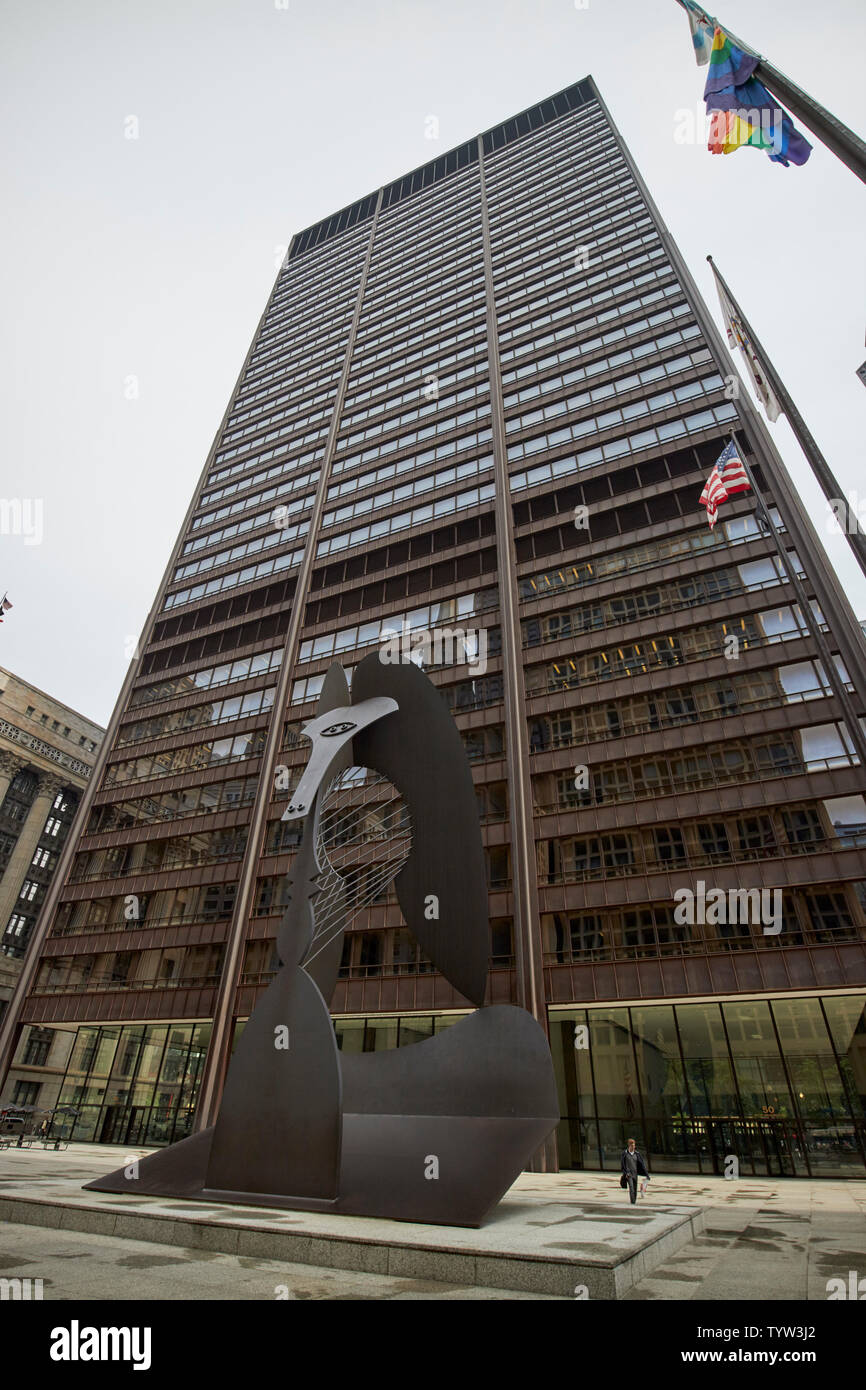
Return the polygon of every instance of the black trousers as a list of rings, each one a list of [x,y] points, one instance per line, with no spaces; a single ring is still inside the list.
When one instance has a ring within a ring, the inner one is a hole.
[[[630,1201],[632,1205],[636,1203],[638,1177],[626,1174]]]

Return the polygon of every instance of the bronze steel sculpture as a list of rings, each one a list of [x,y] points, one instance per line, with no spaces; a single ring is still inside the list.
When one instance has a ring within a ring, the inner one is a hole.
[[[124,1168],[87,1185],[90,1189],[167,1195],[477,1227],[558,1123],[559,1110],[551,1059],[544,1032],[526,1011],[509,1005],[483,1007],[489,956],[487,894],[480,830],[471,773],[457,728],[435,687],[413,662],[386,664],[373,652],[355,668],[351,692],[341,666],[329,668],[314,720],[303,731],[312,744],[309,760],[283,819],[304,819],[303,838],[290,874],[291,898],[276,939],[281,968],[256,1005],[233,1056],[216,1125],[141,1160],[134,1178]],[[330,788],[360,769],[371,769],[396,789],[403,802],[402,816],[379,833],[386,868],[372,882],[377,891],[392,878],[405,923],[433,963],[476,1009],[445,1031],[410,1046],[370,1053],[340,1053],[328,1010],[339,967],[345,926],[363,898],[357,883],[332,864],[340,837],[323,808]]]

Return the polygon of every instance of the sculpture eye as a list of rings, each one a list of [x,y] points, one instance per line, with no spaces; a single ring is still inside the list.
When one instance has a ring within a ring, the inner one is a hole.
[[[355,723],[348,721],[343,721],[330,726],[320,731],[322,737],[333,737],[341,735],[358,727]]]

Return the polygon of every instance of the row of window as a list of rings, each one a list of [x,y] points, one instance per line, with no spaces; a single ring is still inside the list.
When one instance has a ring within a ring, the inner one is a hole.
[[[671,904],[656,904],[639,908],[596,912],[542,914],[542,931],[547,959],[561,963],[589,960],[633,959],[636,951],[643,955],[679,954],[685,942],[707,943],[710,948],[733,945],[739,940],[754,945],[762,943],[762,928],[739,922],[685,925],[676,923]],[[833,891],[826,887],[797,891],[784,890],[782,894],[782,939],[788,946],[808,940],[823,942],[851,936],[856,930],[854,916],[845,891]],[[721,1034],[721,1054],[713,1061],[705,1055],[711,1048],[708,1037],[696,1042],[701,1054],[692,1061],[694,1096],[706,1096],[708,1085],[717,1087],[719,1074],[724,1077],[728,1067],[726,1044]],[[613,1036],[631,1061],[631,1038],[625,1029],[613,1028]],[[738,1111],[736,1098],[728,1094],[716,1106],[725,1118]],[[764,1068],[742,1067],[750,1085],[764,1076]],[[719,1009],[717,1004],[677,1006],[678,1016],[690,1010]],[[818,1001],[773,1001],[776,1011]],[[760,1038],[754,1023],[744,1022],[750,1039]],[[725,1005],[726,1012],[756,1007],[750,1004]],[[846,1005],[854,1002],[839,997],[827,1003]],[[776,942],[776,937],[763,938],[767,945]],[[862,894],[863,884],[853,885]],[[770,1083],[760,1080],[761,1090]],[[820,1112],[826,1122],[826,1108]],[[789,1054],[790,1038],[784,1051]],[[814,1055],[807,1060],[814,1065]]]
[[[574,334],[590,328],[597,328],[604,323],[620,319],[631,313],[660,304],[666,299],[675,299],[683,293],[677,281],[673,278],[665,287],[647,292],[624,302],[618,302],[620,286],[615,287],[605,296],[614,302],[612,307],[604,311],[594,312],[575,322],[573,315],[579,311],[569,305],[532,319],[528,319],[515,328],[500,333],[500,341],[504,344],[527,333],[532,335],[533,344],[542,329],[563,319],[569,319],[569,329]],[[660,277],[673,277],[673,272],[665,268],[660,273]],[[622,288],[623,293],[629,292],[629,286],[625,284]],[[507,350],[503,349],[503,361]]]
[[[264,689],[249,691],[242,695],[228,697],[205,704],[195,705],[122,726],[115,746],[119,747],[197,728],[236,720],[267,712],[273,705],[275,688],[271,686]]]
[[[477,241],[477,229],[473,228],[468,237],[464,231],[452,237],[435,236],[424,240],[420,268],[417,259],[397,277],[387,273],[368,276],[363,299],[363,314],[377,314],[390,304],[402,304],[429,298],[431,289],[450,287],[451,291],[466,278],[467,272],[477,267],[479,256]]]
[[[447,411],[467,402],[475,402],[488,394],[489,388],[487,382],[478,382],[449,396],[426,399],[421,391],[423,403],[418,403],[419,393],[416,389],[409,398],[414,402],[413,408],[399,415],[380,420],[363,430],[340,436],[336,448],[341,451],[377,437],[392,430],[435,416],[438,422],[429,430],[429,435],[443,433],[456,427],[456,422],[463,423],[483,418],[489,413],[489,407],[477,406],[475,410],[453,417],[446,416]],[[360,418],[371,412],[360,412]]]
[[[496,488],[492,482],[455,495],[447,496],[407,512],[395,515],[322,540],[318,543],[316,552],[317,558],[397,532],[410,527],[421,526],[434,519],[493,500]]]
[[[259,782],[257,778],[248,777],[206,783],[160,794],[122,802],[110,803],[94,807],[85,833],[89,835],[111,831],[132,829],[141,826],[194,816],[239,810],[253,802]]]
[[[386,266],[393,272],[402,262],[405,252],[431,233],[431,228],[444,233],[451,229],[465,227],[468,214],[476,208],[478,203],[478,186],[475,171],[459,174],[425,192],[419,192],[409,201],[381,213],[376,235],[375,247],[377,270]],[[435,221],[430,216],[435,212]]]
[[[575,313],[608,302],[622,292],[662,280],[674,273],[660,247],[651,253],[645,252],[627,260],[618,255],[612,255],[610,267],[592,276],[581,275],[566,261],[555,273],[507,297],[513,301],[519,301],[514,308],[504,313],[497,311],[498,323],[516,321],[528,314],[534,314],[546,306],[565,300],[569,310]],[[602,287],[591,291],[593,284]],[[540,289],[545,289],[545,294],[539,295]]]
[[[532,199],[541,179],[543,187],[556,185],[557,175],[563,177],[576,170],[586,181],[623,163],[615,139],[609,131],[597,126],[592,134],[578,136],[576,131],[563,139],[550,143],[534,138],[531,143],[532,157],[509,165],[492,166],[484,171],[491,206],[499,211],[522,206],[528,198]]]
[[[518,461],[539,452],[545,452],[621,425],[628,425],[631,421],[693,400],[700,395],[711,395],[721,390],[724,384],[717,371],[706,376],[659,392],[649,397],[638,398],[620,407],[613,407],[597,415],[590,415],[562,425],[553,431],[520,440],[508,445],[507,454],[509,462]],[[578,409],[578,403],[585,406],[589,392],[515,418],[511,423],[515,429],[528,428],[539,420]],[[637,381],[637,375],[626,379],[632,381],[632,390]]]
[[[237,510],[244,512],[243,519],[188,541],[182,549],[182,555],[189,554],[270,522],[274,522],[275,514],[280,520],[280,524],[291,515],[312,507],[315,494],[280,503],[279,507],[255,514],[247,514],[249,509],[263,499],[267,500],[282,494],[283,490],[279,487],[274,487],[254,498],[245,498],[243,503],[237,504]],[[232,508],[224,508],[224,512],[230,512]],[[181,576],[176,573],[176,578]]]
[[[574,189],[591,189],[626,171],[625,161],[616,150],[616,141],[608,136],[581,157],[574,151],[567,148],[540,157],[529,178],[515,182],[506,181],[489,183],[489,201],[492,225],[498,225],[529,210],[537,212],[539,203],[548,207],[551,194]]]
[[[558,119],[554,125],[543,127],[521,140],[485,156],[486,177],[492,190],[498,187],[510,188],[532,183],[537,161],[586,149],[591,152],[600,151],[601,162],[607,163],[611,141],[615,145],[609,126],[595,104],[591,103]]]
[[[284,428],[271,429],[266,433],[256,433],[255,437],[226,449],[220,449],[216,457],[217,464],[221,466],[228,460],[248,451],[254,451],[254,458],[247,461],[259,463],[274,455],[280,450],[291,451],[309,448],[327,437],[329,426],[328,422],[318,428],[302,434],[297,434],[298,428],[304,428],[306,422],[302,419]],[[209,481],[225,475],[222,471],[211,473]],[[272,445],[272,450],[264,453],[260,451],[264,445]],[[320,412],[330,418],[330,412]],[[308,461],[299,459],[298,463]]]
[[[571,180],[562,193],[554,202],[542,192],[534,202],[543,203],[546,215],[553,208],[564,204],[568,204],[568,216],[564,218],[552,215],[546,218],[546,228],[560,230],[568,226],[573,239],[572,251],[589,249],[577,235],[575,218],[581,226],[585,220],[591,222],[590,233],[596,235],[600,227],[593,218],[586,218],[586,208],[591,207],[597,211],[607,211],[626,200],[634,202],[634,183],[626,171],[618,170],[598,178],[588,187]],[[498,218],[491,216],[491,239],[498,247],[500,227]],[[570,197],[569,188],[582,187],[583,195],[578,202]],[[538,221],[537,209],[530,207],[531,219],[534,226]],[[509,298],[513,300],[527,293],[526,289],[511,294]],[[510,220],[507,216],[503,221],[506,227],[510,226]],[[500,263],[495,269],[504,269]]]
[[[272,297],[263,327],[256,341],[256,355],[263,354],[281,340],[285,332],[287,319],[303,325],[305,337],[309,337],[319,324],[331,323],[345,313],[346,300],[357,288],[359,281],[359,265],[357,261],[337,277],[326,280],[309,272],[305,286],[296,288],[295,292],[278,292]],[[308,292],[315,284],[315,294]]]
[[[352,415],[342,415],[340,430],[378,416],[386,415],[385,419],[376,421],[379,430],[395,428],[423,415],[446,410],[487,391],[487,381],[474,381],[485,370],[488,362],[484,353],[467,367],[448,375],[431,374],[425,379],[423,372],[411,374],[412,388],[395,396],[385,396],[372,405],[359,410]],[[407,404],[417,405],[420,396],[425,402],[419,415],[392,416],[391,412]],[[472,380],[475,385],[450,395],[444,394],[446,388],[463,380]],[[340,439],[340,447],[357,443],[370,436],[368,431]]]
[[[332,356],[338,344],[344,345],[354,306],[342,302],[343,315],[332,312],[315,320],[308,331],[298,328],[298,322],[293,314],[291,327],[277,333],[268,341],[257,347],[251,356],[247,376],[252,378],[278,364],[294,374],[299,374],[302,368],[308,367],[326,353]],[[290,344],[291,351],[285,351],[285,344]]]
[[[335,461],[332,470],[333,475],[349,471],[423,441],[440,432],[432,426],[366,450],[361,453]],[[439,444],[424,450],[415,456],[415,466],[422,469],[427,463],[450,457],[454,454],[470,448],[476,448],[491,441],[492,429],[485,428]],[[489,417],[491,408],[487,405],[478,411],[470,411],[447,422],[447,429],[452,430],[459,427],[461,421]]]
[[[747,614],[729,621],[707,624],[679,632],[675,635],[659,633],[657,637],[641,642],[624,643],[620,646],[564,657],[548,665],[528,667],[526,683],[527,695],[572,689],[585,683],[596,683],[623,675],[635,676],[683,664],[706,656],[726,656],[730,659],[752,648],[808,636],[808,629],[799,607],[782,606],[778,609]]]
[[[565,247],[550,260],[536,261],[529,267],[499,278],[496,284],[496,302],[498,307],[510,304],[531,292],[562,283],[566,278],[574,289],[605,283],[619,273],[635,272],[642,267],[666,260],[666,254],[655,236],[651,234],[633,238],[624,243],[620,240],[600,254],[592,254],[592,247],[581,245],[582,264],[577,263],[577,246]]]
[[[363,390],[354,390],[346,399],[344,408],[349,409],[383,391],[391,392],[412,381],[416,393],[425,385],[429,376],[435,372],[440,385],[449,385],[467,376],[476,374],[482,362],[486,362],[486,336],[466,347],[446,354],[438,351],[429,364],[429,370],[417,367],[402,373],[396,374],[386,368],[369,375],[373,377],[381,376],[383,380]],[[445,369],[470,359],[470,366],[448,374]]]
[[[396,281],[408,270],[412,269],[428,248],[437,249],[439,243],[455,242],[465,235],[477,219],[481,194],[475,171],[452,176],[447,185],[439,184],[411,207],[403,203],[398,215],[394,210],[383,210],[377,225],[370,270],[373,285],[392,279]]]
[[[355,227],[344,230],[339,237],[308,248],[302,258],[286,258],[283,262],[274,295],[274,303],[289,302],[295,295],[309,293],[311,281],[314,287],[310,297],[315,300],[315,293],[319,287],[326,288],[346,277],[346,252],[365,248],[369,238],[369,223],[360,223]]]
[[[573,768],[533,778],[534,801],[539,810],[563,810],[663,796],[780,776],[799,775],[823,768],[828,761],[845,755],[830,752],[836,745],[837,732],[834,726],[817,726],[811,729],[766,735],[750,741],[730,739],[722,743],[711,743],[676,754],[638,757],[630,761],[612,762],[587,769],[587,787],[578,786]],[[866,825],[866,804],[861,796],[840,798],[824,802],[828,817],[827,828],[835,827],[838,835],[860,834]]]
[[[634,183],[621,160],[617,159],[593,177],[574,175],[570,169],[561,168],[548,184],[519,199],[499,200],[498,205],[491,203],[490,216],[491,242],[498,248],[514,237],[510,235],[514,227],[536,226],[542,212],[550,225],[574,225],[576,219],[584,219],[588,210],[603,211],[619,202],[617,195],[626,190],[633,195]]]
[[[347,520],[447,486],[451,486],[468,478],[482,476],[493,468],[493,454],[488,455],[418,478],[399,486],[364,498],[324,514],[322,520],[322,529],[343,523]],[[413,463],[417,466],[417,460],[403,460],[407,464]],[[407,471],[396,465],[393,471]],[[386,469],[377,470],[385,474]]]
[[[271,301],[263,328],[257,338],[251,362],[257,364],[277,346],[285,341],[288,333],[287,324],[296,326],[292,339],[295,346],[308,345],[321,337],[322,330],[344,325],[348,317],[347,302],[352,300],[358,289],[360,265],[356,262],[343,272],[339,279],[323,282],[321,278],[311,273],[306,287],[308,291],[315,286],[315,293],[290,294]]]
[[[126,894],[64,902],[59,907],[51,931],[53,937],[71,935],[94,930],[128,930],[131,920],[137,928],[197,922],[224,922],[231,917],[234,906],[237,882],[221,882],[210,884],[195,884],[136,894],[136,903],[130,904]],[[136,914],[130,917],[130,909]]]
[[[369,239],[369,225],[362,223],[354,228],[347,229],[336,239],[327,241],[316,247],[310,247],[300,259],[285,258],[271,302],[276,306],[285,305],[302,295],[308,295],[314,302],[317,291],[342,282],[350,273],[347,269],[348,253],[354,251],[363,253]]]
[[[547,482],[554,478],[565,476],[632,453],[636,454],[658,445],[667,446],[674,440],[726,425],[730,426],[737,418],[736,408],[729,401],[717,406],[680,419],[664,422],[657,427],[643,430],[636,434],[615,439],[574,456],[559,459],[551,463],[542,464],[522,473],[512,474],[509,481],[511,491],[515,492]]]
[[[299,426],[307,429],[318,421],[329,421],[333,412],[333,394],[329,400],[325,392],[328,403],[318,410],[312,410],[310,402],[293,402],[280,409],[251,412],[255,417],[250,423],[238,423],[232,428],[227,427],[222,436],[221,443],[242,445],[241,441],[259,433],[264,428],[272,428],[282,421],[290,420],[294,417],[299,417],[295,424],[276,433],[268,433],[266,439],[275,439],[294,432]]]
[[[449,257],[449,264],[455,265],[457,259],[464,261],[460,268],[447,275],[437,270],[428,275],[390,285],[383,294],[368,300],[365,292],[359,327],[359,341],[392,325],[395,334],[400,331],[400,326],[432,302],[453,305],[471,303],[473,286],[484,284],[484,274],[478,274],[481,246],[472,244],[479,241],[477,228],[472,235],[455,244],[467,254]],[[431,288],[435,288],[435,296],[431,294]],[[416,322],[425,322],[423,317]]]
[[[615,373],[651,355],[669,353],[683,341],[684,333],[676,332],[647,339],[632,347],[621,349],[615,353],[606,355],[505,395],[503,401],[506,411],[582,381],[588,381],[601,374]],[[647,370],[660,370],[666,374],[685,369],[689,365],[697,367],[712,361],[712,354],[703,345],[686,354],[672,357]],[[609,383],[613,392],[622,389],[621,378]],[[645,379],[640,372],[633,382]],[[528,375],[527,368],[522,368],[520,375]],[[608,391],[608,382],[598,389]],[[528,370],[537,371],[535,364]]]
[[[648,218],[644,217],[630,229],[592,233],[578,242],[570,228],[553,235],[547,228],[542,244],[534,244],[530,250],[518,255],[513,254],[494,269],[494,283],[497,302],[506,302],[514,296],[504,293],[515,287],[517,295],[526,292],[527,281],[533,282],[551,268],[561,275],[563,267],[572,264],[578,272],[577,255],[579,250],[586,269],[619,264],[642,249],[654,261],[664,254],[657,231]],[[586,282],[578,276],[576,284],[591,283],[587,276]]]
[[[641,213],[636,215],[634,208],[627,208],[604,221],[603,226],[589,225],[577,240],[574,228],[544,225],[540,231],[533,233],[526,232],[517,246],[493,256],[494,285],[508,284],[512,275],[522,266],[536,267],[545,263],[545,258],[562,249],[576,251],[577,245],[590,251],[610,245],[622,246],[625,238],[641,237],[647,242],[658,240],[658,234],[650,215]]]
[[[271,575],[300,564],[303,554],[303,548],[284,553],[272,559],[260,562],[256,565],[246,567],[242,570],[231,572],[202,584],[180,590],[167,595],[163,607],[164,611],[195,601],[204,596],[223,591]],[[282,534],[278,538],[282,540]]]
[[[290,526],[284,525],[281,514],[275,513],[262,519],[273,528],[241,544],[212,554],[208,554],[195,561],[185,563],[176,567],[171,582],[175,583],[190,577],[274,547],[304,537],[309,532],[309,518]]]
[[[269,500],[278,490],[284,494],[303,489],[317,481],[321,470],[316,469],[304,473],[294,474],[279,483],[279,487],[251,496],[245,496],[241,501],[208,513],[197,514],[192,523],[191,529],[209,525],[229,515],[233,515],[260,500]],[[272,478],[282,478],[289,470],[298,466],[299,460],[285,461],[203,495],[198,506],[207,506],[216,501],[262,483]]]
[[[819,662],[803,662],[745,672],[686,686],[672,686],[626,696],[615,701],[569,708],[531,717],[529,721],[529,745],[532,753],[657,732],[667,728],[678,728],[727,717],[743,718],[751,713],[794,703],[826,697],[831,692]]]
[[[705,527],[650,541],[622,550],[601,554],[597,558],[542,571],[519,579],[519,595],[522,602],[543,598],[560,591],[593,584],[612,577],[636,573],[674,558],[689,555],[697,556],[716,549],[722,549],[759,539],[762,534],[755,515],[748,513],[710,529]]]
[[[449,328],[448,335],[410,353],[407,348],[426,342],[432,336],[428,333],[420,333],[395,345],[391,345],[379,351],[361,356],[353,354],[350,379],[350,388],[384,377],[384,384],[389,384],[395,374],[415,362],[425,360],[435,353],[437,357],[440,353],[461,343],[471,342],[477,348],[486,343],[486,325],[473,320],[469,326],[453,331]],[[376,368],[371,368],[370,363],[384,363]]]
[[[208,505],[213,501],[228,495],[242,487],[246,487],[267,477],[275,476],[275,470],[271,469],[250,479],[245,479],[233,488],[223,487],[216,491],[209,490],[212,484],[226,478],[235,476],[254,466],[259,465],[280,456],[279,470],[283,472],[307,467],[318,462],[323,457],[324,449],[320,448],[294,456],[284,445],[261,451],[257,444],[254,451],[237,463],[212,470],[208,477],[208,491],[202,495],[201,504]]]
[[[437,349],[441,343],[450,343],[451,339],[442,337],[443,333],[453,333],[453,341],[465,340],[468,336],[478,335],[485,327],[484,296],[483,291],[475,296],[476,307],[458,313],[459,305],[452,303],[448,314],[440,321],[429,323],[418,331],[409,333],[395,341],[395,335],[391,332],[385,334],[357,347],[357,351],[353,353],[353,363],[360,369],[366,370],[370,363],[387,359],[403,364],[413,358],[406,356],[412,348],[422,347],[425,357]],[[415,324],[411,323],[406,326],[414,328]]]
[[[59,734],[63,737],[68,739],[72,738],[72,731],[70,726],[61,725],[60,720],[52,719],[50,725],[50,731]],[[81,734],[78,738],[78,745],[90,752],[94,752],[97,746],[96,741]],[[38,721],[47,731],[49,727],[49,714],[42,712],[38,717]],[[37,716],[36,708],[29,704],[25,710],[25,715],[35,720]]]
[[[282,647],[201,669],[136,689],[130,701],[130,707],[196,691],[209,689],[246,679],[251,676],[264,675],[279,668],[283,657]]]
[[[570,348],[532,361],[524,365],[522,371],[504,372],[502,376],[503,384],[509,383],[522,375],[539,372],[551,365],[563,363],[573,357],[587,355],[601,349],[620,344],[628,337],[638,337],[653,330],[677,317],[691,314],[687,302],[681,301],[649,316],[631,321],[575,343],[575,336],[580,334],[580,326],[571,325],[532,339],[502,353],[502,362],[515,361],[529,353],[536,354],[549,345],[568,341]],[[622,316],[639,310],[637,302],[621,307]],[[590,331],[597,325],[590,321],[585,326]],[[700,330],[695,327],[694,335],[699,335]]]
[[[266,362],[255,371],[248,369],[243,378],[244,388],[260,389],[274,383],[285,384],[288,375],[292,377],[295,388],[303,393],[323,387],[335,379],[334,361],[342,362],[346,345],[344,336],[339,336],[331,342],[324,341],[322,346],[315,352],[301,357],[295,363],[289,353],[285,352]]]
[[[581,203],[579,212],[556,221],[539,220],[537,214],[523,219],[524,226],[507,235],[501,232],[491,237],[494,274],[506,265],[511,266],[510,255],[517,250],[524,260],[529,247],[536,246],[544,253],[554,235],[561,240],[567,233],[575,244],[584,245],[584,238],[597,237],[606,233],[612,235],[633,234],[643,226],[642,214],[645,210],[640,194],[633,188],[629,191],[622,192],[613,197],[609,194],[601,194]],[[647,216],[646,225],[651,225],[651,220]]]
[[[653,872],[673,867],[700,869],[716,865],[779,857],[794,852],[812,852],[850,848],[852,843],[866,844],[866,827],[861,826],[859,833],[837,835],[835,829],[828,825],[815,805],[772,810],[750,816],[728,816],[713,820],[704,819],[644,829],[542,841],[538,844],[540,881],[549,885],[606,878],[614,875]]]
[[[486,296],[482,280],[481,286],[475,293],[449,302],[422,316],[410,314],[394,316],[403,320],[402,328],[417,330],[407,337],[399,337],[392,320],[384,321],[376,327],[382,330],[373,335],[358,333],[357,348],[360,355],[383,344],[392,352],[401,347],[408,347],[422,341],[435,342],[443,329],[449,329],[465,323],[473,323],[479,326],[485,322]]]
[[[158,753],[113,763],[107,767],[102,785],[103,789],[132,782],[152,780],[260,756],[266,742],[266,730],[258,729],[245,732],[236,736],[164,750]]]
[[[50,957],[41,962],[33,993],[86,990],[90,992],[97,990],[197,987],[214,986],[219,982],[224,946],[220,944],[172,947],[161,950],[112,952],[86,956]],[[105,1085],[78,1088],[76,1109],[104,1098]],[[115,1102],[128,1090],[121,1086]]]
[[[547,235],[552,228],[558,230],[567,225],[575,232],[584,227],[591,232],[596,232],[620,220],[624,214],[618,213],[613,217],[609,216],[610,209],[627,204],[632,214],[645,206],[639,192],[632,183],[628,192],[612,197],[610,188],[592,192],[580,200],[572,198],[545,199],[544,207],[559,206],[565,215],[555,220],[545,218],[543,235]],[[491,227],[491,239],[494,262],[507,256],[516,241],[523,250],[529,239],[526,234],[533,231],[540,223],[538,209],[530,206],[530,210],[517,217],[504,217],[502,227]],[[596,190],[621,178],[619,171],[615,169],[612,174],[596,180]]]
[[[565,415],[579,412],[604,401],[711,362],[711,355],[707,349],[701,348],[690,354],[681,354],[612,380],[608,380],[590,389],[512,417],[506,421],[506,433],[512,434],[543,421],[553,420]],[[718,373],[711,377],[698,378],[668,393],[666,399],[657,396],[622,407],[622,415],[587,417],[600,429],[658,408],[692,398],[703,390],[718,389],[724,384]],[[558,378],[538,386],[525,388],[519,394],[526,399],[556,390]],[[531,441],[522,441],[520,447],[531,453],[545,446]],[[579,438],[588,432],[585,420],[574,426],[580,430]]]
[[[520,625],[524,648],[562,640],[596,630],[639,622],[729,597],[775,586],[785,581],[787,577],[780,559],[773,557],[738,566],[732,566],[671,580],[645,589],[603,598],[596,601],[524,619]]]
[[[308,393],[299,398],[295,382],[285,380],[275,385],[257,386],[255,390],[239,392],[235,400],[235,406],[229,423],[238,422],[266,413],[275,405],[295,401],[294,408],[300,411],[333,401],[335,394],[332,383],[337,382],[342,374],[342,369],[331,372],[329,377],[308,385]],[[329,389],[321,389],[325,384]]]
[[[244,824],[212,831],[204,831],[191,835],[151,839],[78,854],[69,880],[71,884],[97,879],[122,877],[178,869],[223,862],[242,858],[245,850],[248,830]]]
[[[331,632],[301,642],[297,662],[302,663],[378,644],[385,640],[385,635],[402,632],[405,626],[409,632],[428,631],[442,624],[460,623],[498,606],[497,590],[493,588],[461,595],[417,608],[407,613],[394,613],[372,621]]]

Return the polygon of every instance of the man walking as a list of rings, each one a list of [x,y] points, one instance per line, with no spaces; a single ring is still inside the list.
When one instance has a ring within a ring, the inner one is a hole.
[[[636,1203],[638,1175],[648,1180],[649,1175],[642,1155],[637,1151],[634,1138],[629,1138],[621,1160],[621,1171],[626,1180],[631,1204]]]

